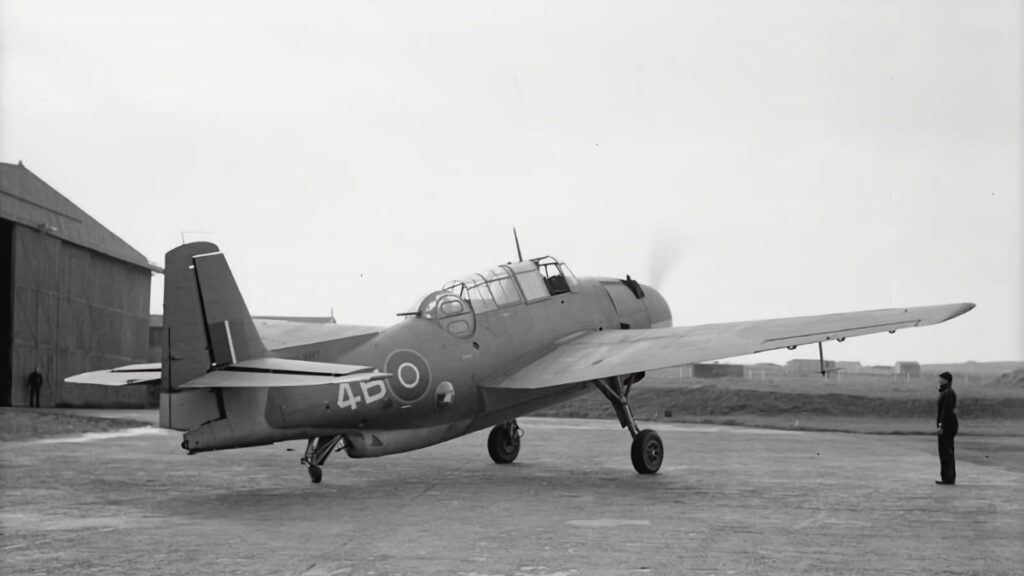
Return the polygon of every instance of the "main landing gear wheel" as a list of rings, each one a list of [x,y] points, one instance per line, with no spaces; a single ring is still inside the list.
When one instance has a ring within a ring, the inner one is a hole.
[[[493,461],[499,464],[508,464],[514,462],[519,453],[521,444],[522,429],[518,427],[518,424],[514,421],[493,427],[488,438],[488,451]]]
[[[605,378],[593,381],[598,390],[611,402],[621,426],[628,429],[632,437],[631,458],[634,469],[641,474],[654,474],[658,472],[662,464],[664,453],[662,441],[657,433],[651,429],[640,430],[629,407],[628,396],[631,386],[643,378],[644,373],[636,373],[631,375]]]
[[[664,455],[663,445],[659,435],[654,430],[646,429],[641,431],[633,438],[631,450],[631,457],[633,465],[636,471],[641,474],[652,474],[657,473],[661,466]]]

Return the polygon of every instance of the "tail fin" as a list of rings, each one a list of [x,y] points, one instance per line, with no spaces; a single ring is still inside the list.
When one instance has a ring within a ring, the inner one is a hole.
[[[181,386],[206,373],[212,368],[268,355],[224,256],[213,243],[197,242],[177,247],[166,254],[164,308],[165,341],[163,348],[161,404],[160,423],[162,427],[185,430],[224,416],[223,404],[216,392],[209,390],[186,390]]]

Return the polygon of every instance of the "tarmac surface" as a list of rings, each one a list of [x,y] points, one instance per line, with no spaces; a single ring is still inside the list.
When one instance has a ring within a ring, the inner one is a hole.
[[[938,469],[934,438],[780,431],[700,425],[657,424],[668,454],[660,475],[639,476],[630,467],[628,434],[612,421],[522,418],[526,434],[518,462],[504,467],[491,463],[486,451],[486,431],[413,453],[358,461],[336,453],[326,464],[323,484],[313,485],[299,462],[304,442],[187,456],[179,447],[180,433],[155,429],[131,429],[91,435],[0,443],[0,574],[276,574],[303,575],[380,574],[545,575],[600,574],[1020,574],[1024,561],[1024,474],[995,465],[958,462],[958,486],[935,486]]]

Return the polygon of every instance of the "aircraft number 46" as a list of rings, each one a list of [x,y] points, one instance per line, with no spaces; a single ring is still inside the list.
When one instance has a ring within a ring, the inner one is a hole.
[[[340,383],[339,388],[338,399],[337,403],[340,408],[347,408],[356,409],[360,403],[369,404],[382,400],[387,396],[386,388],[383,382],[379,380],[365,382],[360,382],[358,388],[354,391],[350,383]]]

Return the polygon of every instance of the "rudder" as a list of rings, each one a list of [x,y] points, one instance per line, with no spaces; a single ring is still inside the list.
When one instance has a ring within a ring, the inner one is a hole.
[[[208,242],[195,242],[178,247],[166,253],[164,307],[165,342],[163,347],[160,425],[167,428],[188,430],[209,421],[224,417],[224,407],[219,393],[214,390],[182,390],[182,385],[208,372],[211,368],[268,355],[224,256],[216,245]]]

